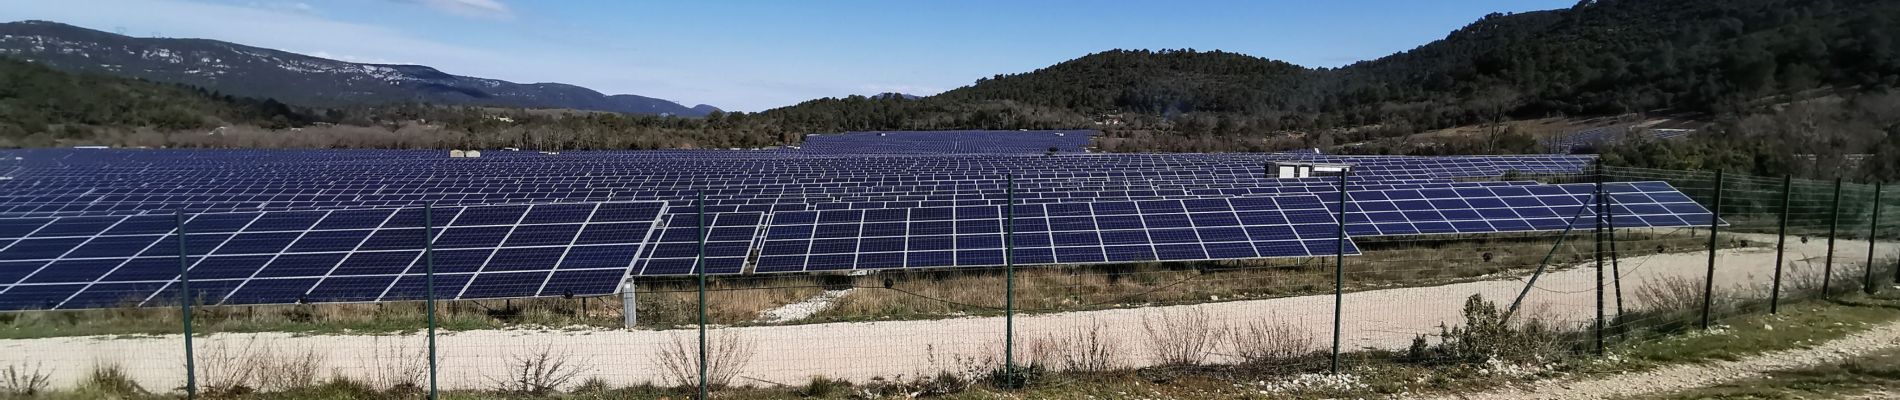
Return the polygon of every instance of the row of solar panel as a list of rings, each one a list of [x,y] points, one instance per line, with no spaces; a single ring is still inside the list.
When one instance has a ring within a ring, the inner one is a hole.
[[[518,206],[438,207],[431,216],[446,219],[436,226],[431,256],[423,258],[425,239],[421,209],[391,209],[198,214],[186,220],[185,246],[178,245],[175,220],[160,217],[0,219],[0,232],[11,239],[0,240],[0,309],[98,307],[176,298],[180,263],[190,266],[194,299],[210,304],[367,301],[415,298],[420,277],[430,268],[440,275],[436,294],[443,298],[478,298],[610,294],[637,258],[664,211],[664,202],[630,202]]]

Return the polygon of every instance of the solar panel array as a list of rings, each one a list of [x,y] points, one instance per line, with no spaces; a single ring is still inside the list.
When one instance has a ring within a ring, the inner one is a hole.
[[[579,151],[559,153],[488,151],[480,158],[449,158],[443,150],[121,150],[67,149],[0,150],[9,179],[0,180],[0,309],[94,307],[174,300],[177,256],[171,213],[186,212],[193,299],[213,304],[403,300],[417,298],[415,275],[422,235],[415,219],[421,205],[436,204],[438,296],[467,299],[609,293],[628,276],[777,273],[1002,265],[1006,238],[1019,265],[1327,256],[1338,253],[1336,177],[1282,179],[1266,174],[1269,162],[1348,164],[1354,168],[1347,219],[1350,236],[1398,235],[1562,229],[1583,197],[1570,186],[1499,180],[1512,175],[1582,173],[1593,157],[1562,155],[1416,157],[1327,155],[1311,151],[1268,154],[1100,154],[1083,152],[1092,132],[960,132],[816,134],[801,148],[744,150]],[[1705,223],[1708,212],[1665,185],[1635,184],[1616,196],[1625,226],[1685,226]],[[702,263],[698,239],[702,222],[708,239]],[[1348,237],[1345,254],[1358,253]]]
[[[967,206],[961,207],[777,212],[765,237],[757,272],[805,272],[825,270],[1004,266],[1006,239],[1015,265],[1078,264],[1322,256],[1337,254],[1340,244],[1337,221],[1315,195],[1296,196],[1035,204],[1018,204],[1012,213],[1004,213],[1004,206]],[[1348,255],[1358,252],[1348,239],[1345,244]]]
[[[1570,154],[1582,148],[1599,147],[1603,145],[1630,138],[1626,131],[1629,127],[1621,126],[1613,126],[1588,129],[1563,135],[1558,137],[1546,140],[1545,144],[1553,154]],[[1669,140],[1684,137],[1695,132],[1693,129],[1652,128],[1641,130],[1641,135],[1654,140]]]
[[[1026,131],[938,131],[924,132],[908,131],[854,132],[808,135],[800,149],[806,152],[824,154],[980,154],[1041,153],[1052,151],[1063,153],[1085,152],[1095,131]]]
[[[0,287],[0,309],[101,307],[143,304],[185,296],[206,304],[238,304],[375,301],[424,298],[424,209],[409,208],[185,214],[183,244],[179,243],[177,216],[161,215],[0,219]],[[447,207],[429,210],[434,228],[433,261],[438,297],[449,299],[603,294],[613,292],[659,218],[665,204],[657,202],[598,203]],[[189,294],[179,292],[180,263],[188,265],[192,280]]]

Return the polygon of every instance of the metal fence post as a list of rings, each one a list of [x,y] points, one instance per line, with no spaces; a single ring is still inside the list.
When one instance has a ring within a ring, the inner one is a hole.
[[[1013,355],[1014,321],[1014,265],[1012,257],[1013,249],[1013,225],[1014,205],[1013,174],[1008,174],[1006,178],[1006,196],[1008,204],[1005,208],[1005,262],[1006,282],[1005,305],[1005,375],[1011,385],[1015,383],[1015,367]]]
[[[176,236],[178,244],[180,273],[179,280],[179,293],[182,318],[182,326],[186,375],[186,380],[185,388],[188,399],[195,399],[197,394],[193,337],[192,309],[193,297],[189,284],[190,280],[189,274],[190,258],[186,240],[187,236],[184,213],[180,209],[175,211]]]
[[[1712,309],[1712,299],[1718,246],[1719,226],[1722,214],[1724,170],[1717,169],[1714,181],[1714,196],[1711,220],[1709,224],[1710,234],[1709,238],[1707,271],[1705,281],[1700,327],[1704,330],[1709,329]]]
[[[1827,243],[1827,249],[1824,261],[1824,275],[1822,279],[1822,298],[1831,298],[1831,289],[1836,239],[1840,216],[1840,210],[1843,182],[1842,178],[1835,178],[1834,190],[1831,211],[1830,226]]]
[[[1877,181],[1874,185],[1874,194],[1872,202],[1872,213],[1869,227],[1868,248],[1868,253],[1864,269],[1864,292],[1868,294],[1875,294],[1879,290],[1874,281],[1875,258],[1877,247],[1877,239],[1879,231],[1880,207],[1882,195],[1882,184]]]
[[[1779,300],[1783,277],[1786,236],[1791,206],[1791,195],[1792,175],[1784,175],[1783,194],[1780,207],[1774,272],[1771,288],[1770,314],[1778,314]]]
[[[707,238],[705,214],[705,199],[702,191],[696,194],[697,248],[695,264],[698,286],[698,320],[699,396],[701,400],[709,399],[709,391],[707,353],[707,317],[705,255]]]
[[[1346,239],[1347,212],[1349,205],[1349,180],[1352,171],[1350,167],[1341,170],[1338,192],[1339,194],[1338,203],[1339,207],[1335,262],[1335,300],[1333,317],[1333,329],[1332,346],[1330,358],[1330,371],[1335,374],[1339,373],[1342,331],[1343,291],[1344,274],[1343,269]]]
[[[1615,302],[1615,316],[1612,320],[1612,326],[1621,327],[1622,319],[1625,314],[1625,306],[1621,284],[1620,255],[1615,234],[1614,211],[1613,205],[1606,213],[1606,231],[1611,269],[1610,277],[1613,285]],[[1618,333],[1622,332],[1619,327]]]
[[[428,371],[429,377],[428,400],[438,400],[438,361],[436,337],[437,322],[436,317],[436,303],[435,278],[432,249],[433,245],[433,202],[425,203],[423,211],[424,237],[422,258],[425,264],[425,274],[426,298],[425,302],[427,323]]]
[[[1595,288],[1596,312],[1594,320],[1595,352],[1599,355],[1603,355],[1605,348],[1604,339],[1605,289],[1604,260],[1604,244],[1605,226],[1608,220],[1607,213],[1609,206],[1609,201],[1602,173],[1602,158],[1597,158],[1595,173],[1596,206],[1598,210],[1594,232],[1595,250],[1593,255],[1595,259],[1596,269],[1596,281]]]

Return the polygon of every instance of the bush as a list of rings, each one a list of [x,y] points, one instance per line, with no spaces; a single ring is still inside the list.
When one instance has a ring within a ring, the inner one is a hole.
[[[1184,310],[1173,312],[1152,311],[1143,315],[1143,328],[1150,345],[1149,350],[1155,363],[1166,366],[1189,366],[1202,364],[1216,343],[1219,333],[1211,324],[1209,316],[1200,307],[1191,307]]]
[[[845,390],[849,390],[851,386],[850,382],[843,380],[837,380],[831,379],[821,376],[816,376],[802,389],[797,392],[802,396],[821,398],[827,398],[835,396]]]
[[[116,364],[95,366],[85,378],[79,384],[79,392],[93,398],[131,398],[146,395],[146,390],[124,372],[123,367]]]
[[[1006,366],[992,371],[987,379],[992,385],[1000,389],[1021,389],[1029,387],[1042,380],[1047,371],[1044,367],[1038,364],[1016,366],[1012,368]]]
[[[42,371],[42,365],[36,364],[29,369],[24,365],[9,365],[0,370],[0,393],[1,397],[9,398],[30,397],[36,396],[45,390],[50,385],[50,377]]]
[[[1318,348],[1317,342],[1311,335],[1294,325],[1269,321],[1254,321],[1227,329],[1228,344],[1232,347],[1233,354],[1244,364],[1257,367],[1289,362],[1312,353]]]
[[[549,347],[544,346],[525,354],[518,354],[510,357],[508,375],[491,378],[497,391],[538,396],[554,392],[586,371],[569,363],[571,355],[565,351],[556,351]]]
[[[746,368],[756,351],[756,342],[736,332],[726,331],[716,331],[709,337],[706,358],[707,384],[712,387],[725,387]],[[664,346],[654,362],[662,366],[662,371],[671,383],[680,386],[695,386],[699,384],[700,361],[696,339],[689,339],[686,335],[674,334],[669,345]]]
[[[1457,327],[1441,327],[1441,342],[1435,347],[1424,347],[1422,338],[1415,341],[1406,357],[1432,362],[1447,363],[1480,364],[1493,361],[1536,363],[1558,360],[1568,354],[1564,334],[1537,319],[1529,319],[1515,328],[1503,319],[1503,313],[1495,304],[1485,300],[1478,294],[1468,298],[1463,309],[1464,324]]]

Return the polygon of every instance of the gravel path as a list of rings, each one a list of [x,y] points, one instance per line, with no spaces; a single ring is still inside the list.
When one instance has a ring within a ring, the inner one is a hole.
[[[1649,371],[1581,380],[1553,380],[1492,392],[1444,397],[1440,399],[1486,400],[1493,399],[1605,399],[1636,395],[1657,394],[1711,386],[1743,380],[1765,378],[1765,373],[1843,363],[1857,356],[1900,346],[1900,322],[1896,322],[1810,348],[1772,352],[1740,360],[1697,364],[1677,365]]]

